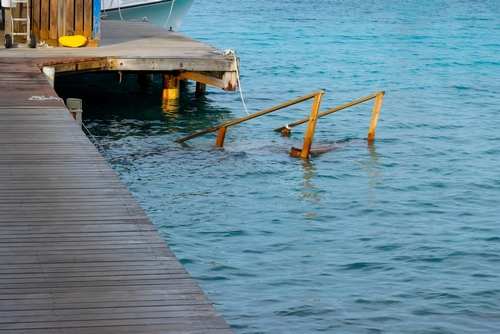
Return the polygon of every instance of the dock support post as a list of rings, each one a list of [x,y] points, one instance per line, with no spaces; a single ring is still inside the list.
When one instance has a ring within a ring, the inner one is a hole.
[[[206,84],[198,82],[196,82],[196,88],[195,95],[198,96],[204,95],[206,91]]]
[[[55,83],[55,67],[50,67],[46,66],[44,67],[43,68],[43,72],[46,78],[51,86],[54,87]]]
[[[82,101],[81,99],[73,98],[67,98],[66,103],[67,108],[74,118],[78,125],[82,126],[82,111],[83,113],[82,106]]]
[[[179,106],[178,101],[179,99],[180,81],[176,76],[169,74],[163,74],[163,79],[162,84],[163,88],[162,93],[162,108],[164,112],[170,112],[177,111]]]
[[[380,110],[382,104],[384,93],[385,92],[382,92],[376,97],[372,114],[372,117],[368,133],[368,135],[367,139],[369,142],[374,140],[375,136],[376,127]]]
[[[179,80],[176,76],[169,74],[163,74],[163,84],[162,99],[165,100],[178,100],[179,98]]]

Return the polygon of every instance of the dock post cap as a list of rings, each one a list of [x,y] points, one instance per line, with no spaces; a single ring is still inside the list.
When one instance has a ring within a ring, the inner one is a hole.
[[[82,124],[82,112],[83,114],[82,105],[82,100],[77,98],[67,98],[66,101],[66,106],[69,111],[72,115],[76,122],[81,126]]]

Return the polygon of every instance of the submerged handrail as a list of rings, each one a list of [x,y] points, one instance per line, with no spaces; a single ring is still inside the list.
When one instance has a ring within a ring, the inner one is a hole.
[[[278,132],[283,131],[284,134],[289,134],[292,127],[308,122],[308,126],[306,132],[302,149],[292,147],[290,154],[304,159],[308,158],[310,152],[316,125],[319,118],[327,115],[347,108],[372,99],[375,99],[370,125],[367,138],[369,142],[373,140],[375,135],[376,126],[385,91],[381,91],[376,93],[328,110],[319,114],[321,101],[324,91],[321,90],[316,92],[281,104],[244,117],[196,133],[176,140],[174,141],[180,143],[205,134],[218,131],[217,137],[215,145],[222,148],[226,133],[228,127],[284,108],[309,99],[314,98],[309,118],[303,119],[276,129],[273,131]]]
[[[278,132],[283,131],[284,134],[289,134],[293,127],[304,123],[309,122],[302,150],[293,147],[290,155],[299,156],[305,160],[309,155],[316,122],[318,118],[322,117],[327,115],[375,98],[374,109],[373,107],[372,117],[369,128],[367,140],[370,142],[374,140],[377,121],[385,91],[380,91],[380,92],[370,95],[348,103],[328,110],[318,114],[311,113],[310,117],[306,118],[276,129],[273,131]]]
[[[176,140],[174,142],[181,143],[199,136],[213,132],[219,130],[216,142],[216,147],[222,147],[224,142],[227,127],[235,125],[242,122],[276,111],[301,102],[314,98],[312,109],[312,113],[319,111],[320,102],[324,91],[321,90],[314,93],[309,94],[304,96],[281,104],[261,111],[242,118],[231,121],[196,133]]]
[[[384,96],[385,92],[386,91],[383,91],[376,93],[359,99],[340,106],[330,109],[324,112],[318,114],[318,118],[322,117],[335,112],[345,109],[358,104],[369,100],[375,98],[380,95]],[[280,132],[286,129],[289,129],[306,122],[310,119],[308,118],[304,118],[304,119],[288,124],[285,126],[278,128],[274,129],[275,132]]]

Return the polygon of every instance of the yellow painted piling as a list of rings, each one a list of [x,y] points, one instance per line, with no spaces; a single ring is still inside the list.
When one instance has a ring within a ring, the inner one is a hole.
[[[179,97],[180,85],[180,81],[178,77],[170,74],[163,74],[162,87],[163,87],[162,92],[162,110],[169,113],[177,111],[179,107],[179,102],[178,104]]]
[[[163,82],[162,99],[165,100],[178,100],[179,98],[179,81],[178,77],[170,74],[164,74],[163,77]]]

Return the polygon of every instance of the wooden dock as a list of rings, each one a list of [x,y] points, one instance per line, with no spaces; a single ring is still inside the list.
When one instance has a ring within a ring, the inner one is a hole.
[[[102,22],[102,42],[98,48],[69,49],[0,49],[0,333],[233,333],[177,259],[128,190],[73,119],[63,103],[53,97],[57,96],[40,70],[40,63],[66,64],[65,71],[75,64],[72,71],[79,72],[78,63],[96,64],[97,59],[105,59],[107,67],[109,59],[118,59],[118,67],[137,66],[142,60],[150,69],[153,59],[162,63],[156,67],[164,71],[169,66],[191,59],[194,65],[205,62],[205,71],[216,71],[215,57],[199,54],[206,52],[218,53],[213,48],[173,33],[173,37],[181,40],[171,48],[179,48],[178,53],[156,41],[143,30],[144,37],[134,41],[127,33],[127,23],[119,22],[115,25],[121,27],[115,39],[107,40],[107,22]],[[140,49],[148,43],[157,44],[157,53],[150,48]],[[48,99],[29,99],[34,96],[43,96]]]
[[[0,44],[0,58],[29,58],[41,68],[46,67],[55,67],[56,76],[61,74],[98,71],[131,72],[140,73],[172,75],[179,79],[193,80],[203,84],[215,86],[228,91],[235,91],[238,85],[237,74],[239,63],[239,59],[233,56],[223,56],[223,51],[173,31],[169,31],[146,22],[134,21],[111,21],[102,20],[101,25],[101,37],[98,47],[69,48],[63,47],[29,49],[21,44],[17,47],[6,49]]]

